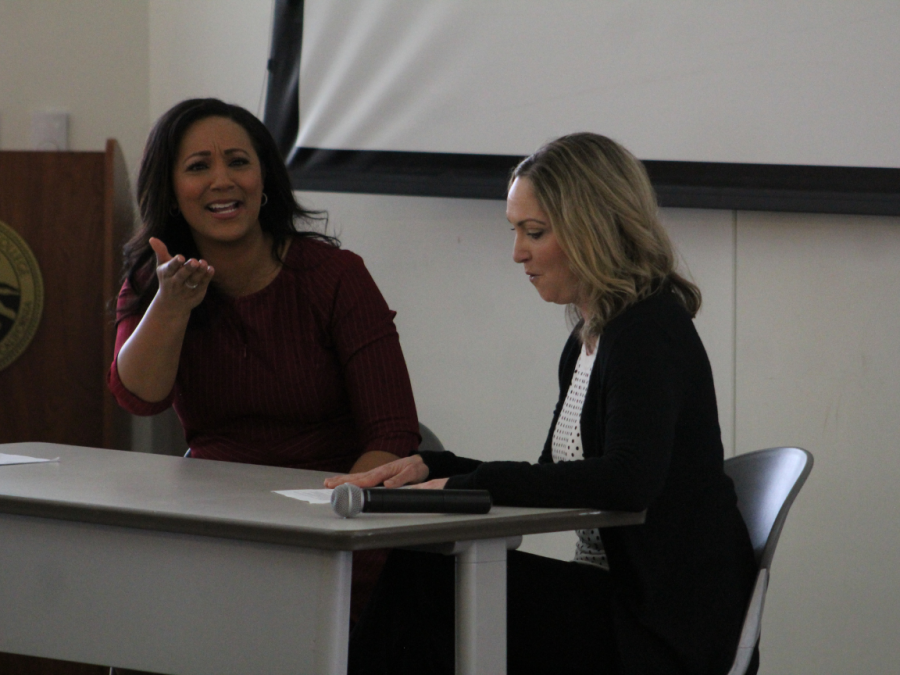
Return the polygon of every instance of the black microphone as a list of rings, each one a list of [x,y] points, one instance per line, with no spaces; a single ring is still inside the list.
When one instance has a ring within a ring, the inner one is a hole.
[[[339,517],[352,518],[362,512],[377,513],[450,513],[483,514],[490,512],[492,504],[490,493],[486,490],[442,490],[414,489],[363,488],[346,482],[332,491],[331,504],[334,511]]]

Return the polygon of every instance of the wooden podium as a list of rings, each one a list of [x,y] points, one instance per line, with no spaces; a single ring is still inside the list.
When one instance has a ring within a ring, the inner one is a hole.
[[[94,447],[130,449],[130,417],[118,407],[106,386],[106,372],[113,356],[113,317],[108,308],[118,293],[122,246],[134,223],[134,210],[124,158],[116,140],[109,139],[105,152],[42,152],[12,151],[0,152],[0,219],[24,240],[39,264],[44,286],[43,314],[33,340],[18,359],[0,371],[0,442],[42,441]]]
[[[104,152],[48,152],[0,151],[0,220],[23,240],[37,261],[43,281],[43,312],[33,338],[19,357],[0,371],[0,443],[42,441],[92,447],[130,449],[130,417],[118,406],[106,387],[106,373],[112,358],[114,341],[113,316],[108,309],[118,293],[122,245],[133,227],[134,210],[124,158],[117,141],[110,139]],[[0,671],[6,675],[99,675],[109,671],[98,667],[0,653]]]

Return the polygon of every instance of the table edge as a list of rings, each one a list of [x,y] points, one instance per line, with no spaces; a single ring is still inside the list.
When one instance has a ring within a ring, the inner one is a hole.
[[[591,509],[549,509],[544,513],[497,519],[486,515],[483,522],[474,529],[472,518],[436,521],[424,530],[422,524],[381,528],[343,531],[237,522],[233,520],[171,514],[155,514],[118,508],[38,500],[5,495],[0,497],[0,514],[48,519],[179,534],[196,535],[329,550],[362,550],[468,540],[485,539],[577,529],[638,525],[644,522],[646,512],[620,512]]]

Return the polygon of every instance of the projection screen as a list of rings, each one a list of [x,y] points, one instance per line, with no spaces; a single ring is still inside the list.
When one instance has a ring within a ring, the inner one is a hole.
[[[615,138],[644,160],[665,205],[900,214],[900,144],[895,111],[900,109],[900,2],[805,0],[756,2],[616,0],[296,0],[286,4],[303,13],[299,63],[299,124],[289,161],[297,188],[495,198],[502,198],[509,168],[544,142],[568,131],[594,131]]]

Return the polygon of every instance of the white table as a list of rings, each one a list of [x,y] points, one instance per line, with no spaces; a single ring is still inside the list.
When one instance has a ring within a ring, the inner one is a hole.
[[[429,545],[457,555],[457,673],[506,673],[505,563],[508,540],[522,534],[641,523],[644,515],[579,510],[496,507],[487,515],[364,514],[354,519],[338,519],[327,505],[312,505],[275,494],[273,490],[320,488],[326,473],[39,443],[0,444],[1,453],[61,459],[53,463],[0,466],[0,651],[184,675],[346,673],[352,550]]]

